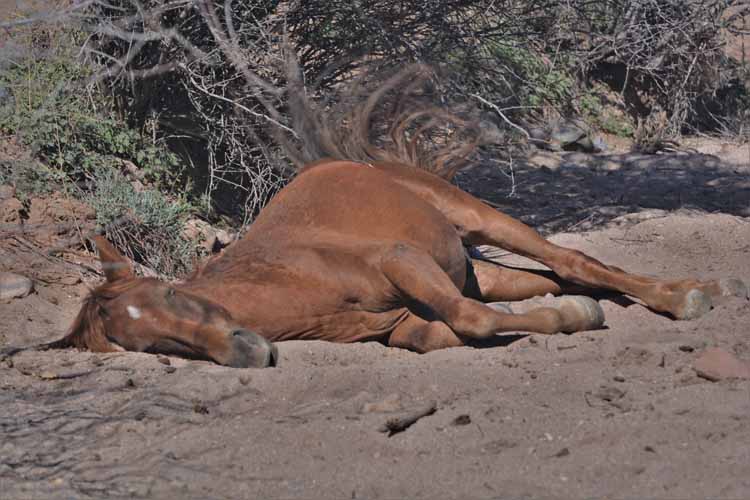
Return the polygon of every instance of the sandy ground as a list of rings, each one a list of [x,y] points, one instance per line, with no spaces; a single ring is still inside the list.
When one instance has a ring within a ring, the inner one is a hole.
[[[71,350],[22,353],[0,364],[0,497],[5,498],[579,498],[701,498],[744,499],[750,495],[750,380],[709,381],[697,376],[692,363],[707,347],[718,346],[745,360],[750,359],[750,302],[727,298],[697,321],[675,322],[621,296],[600,299],[606,314],[606,329],[569,335],[505,335],[491,348],[459,348],[421,355],[377,344],[337,345],[320,342],[281,342],[281,364],[271,369],[232,369],[201,362],[131,353],[103,355]],[[542,221],[541,229],[555,233],[552,239],[629,270],[664,277],[738,277],[750,282],[750,188],[742,150],[733,146],[724,161],[714,156],[581,158],[576,164],[563,155],[557,167],[518,166],[515,196],[509,197],[509,177],[481,168],[462,178],[511,213]],[[2,268],[23,272],[36,280],[36,293],[0,305],[0,346],[30,344],[62,336],[88,286],[101,279],[88,269],[96,265],[86,254],[67,255],[76,265],[36,253],[30,239],[15,234],[0,241]],[[386,421],[435,401],[437,411],[392,437],[378,430]],[[494,258],[515,263],[517,258],[485,248]]]

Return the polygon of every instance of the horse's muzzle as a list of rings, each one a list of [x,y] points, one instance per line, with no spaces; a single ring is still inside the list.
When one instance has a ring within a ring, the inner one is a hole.
[[[226,364],[228,366],[239,368],[261,368],[278,366],[278,351],[277,347],[263,337],[247,330],[239,329],[232,332],[230,340],[233,352]]]

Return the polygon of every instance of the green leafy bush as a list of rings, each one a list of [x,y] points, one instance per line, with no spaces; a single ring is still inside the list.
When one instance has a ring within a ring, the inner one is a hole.
[[[129,257],[169,276],[176,276],[190,269],[195,255],[193,245],[182,237],[184,224],[191,211],[189,204],[182,200],[170,200],[159,191],[152,189],[137,191],[125,177],[117,171],[105,168],[99,168],[94,172],[95,188],[86,193],[85,200],[95,211],[97,224],[105,229],[106,237],[127,253]]]
[[[595,128],[604,132],[626,138],[632,138],[635,132],[635,129],[632,118],[625,112],[611,103],[603,103],[603,96],[611,92],[599,85],[595,85],[580,96],[577,101],[582,115],[586,122]]]
[[[30,45],[24,58],[6,61],[7,69],[0,74],[0,85],[13,97],[0,106],[0,131],[18,136],[22,142],[31,147],[36,157],[61,171],[77,182],[90,178],[94,168],[101,166],[119,168],[123,160],[131,160],[146,173],[146,181],[159,187],[173,185],[181,173],[181,165],[178,157],[157,140],[147,139],[137,130],[132,129],[115,113],[112,97],[95,85],[84,85],[94,72],[94,67],[76,59],[71,52],[78,42],[76,32],[55,32],[54,49],[41,50]]]
[[[130,257],[164,275],[175,276],[189,269],[195,254],[191,243],[182,238],[184,222],[193,207],[179,194],[182,165],[178,157],[165,146],[156,134],[148,136],[128,126],[127,121],[118,115],[110,89],[89,82],[97,69],[94,65],[78,59],[73,49],[80,46],[79,33],[69,30],[43,31],[46,40],[40,44],[40,34],[32,31],[15,38],[21,49],[12,57],[0,57],[4,71],[0,72],[0,86],[6,94],[0,102],[0,132],[15,136],[32,151],[32,159],[0,162],[0,182],[14,185],[21,200],[55,191],[66,191],[91,205],[96,214],[96,221],[111,241]],[[123,173],[125,160],[137,165],[142,188],[136,190]]]

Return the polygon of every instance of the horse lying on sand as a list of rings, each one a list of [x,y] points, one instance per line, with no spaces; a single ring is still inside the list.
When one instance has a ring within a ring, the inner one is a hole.
[[[712,298],[722,295],[747,295],[747,287],[737,279],[702,282],[694,280],[666,281],[630,274],[573,250],[550,243],[528,226],[493,209],[439,176],[417,167],[427,165],[447,178],[457,169],[445,167],[453,160],[463,161],[479,142],[467,141],[457,147],[449,145],[434,154],[421,154],[418,137],[439,118],[461,124],[439,108],[404,109],[389,131],[393,148],[374,147],[370,140],[370,122],[378,100],[390,91],[414,87],[425,74],[423,67],[395,75],[346,118],[325,120],[306,99],[299,79],[290,71],[290,106],[305,155],[287,148],[289,157],[298,165],[308,165],[262,210],[245,235],[179,285],[135,276],[128,261],[101,236],[96,241],[107,282],[91,292],[65,338],[53,343],[55,347],[73,346],[98,351],[128,350],[182,355],[236,367],[275,366],[278,356],[273,342],[294,339],[320,339],[337,342],[377,340],[389,345],[424,352],[466,344],[504,332],[572,332],[601,328],[605,318],[597,301],[583,295],[603,288],[635,297],[655,311],[666,313],[677,319],[695,319],[712,308]],[[552,271],[532,271],[510,268],[467,256],[466,245],[494,245],[547,265]],[[519,300],[547,294],[583,294],[559,297],[555,305],[517,314],[485,303]]]
[[[713,296],[747,293],[739,280],[704,281],[664,281],[633,275],[595,260],[579,252],[550,243],[527,226],[499,212],[442,179],[424,171],[394,163],[372,163],[326,160],[306,168],[265,207],[244,237],[208,263],[190,279],[178,285],[134,276],[129,263],[103,238],[96,239],[107,282],[92,292],[63,343],[96,351],[130,350],[185,355],[236,367],[273,367],[278,357],[271,342],[294,339],[320,339],[337,342],[376,340],[420,352],[464,345],[468,340],[486,338],[502,332],[519,331],[551,334],[601,328],[605,317],[597,302],[586,296],[561,297],[555,307],[539,308],[523,314],[513,314],[488,306],[483,302],[512,301],[550,293],[560,295],[572,289],[609,289],[638,298],[652,309],[680,319],[693,319],[710,310]],[[522,271],[467,257],[464,245],[492,244],[545,264],[555,273]]]

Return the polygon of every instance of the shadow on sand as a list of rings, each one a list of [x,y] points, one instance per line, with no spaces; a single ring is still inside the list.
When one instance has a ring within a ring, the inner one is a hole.
[[[563,153],[544,166],[530,162],[519,162],[513,169],[514,188],[509,169],[484,163],[468,171],[459,173],[456,180],[459,186],[504,212],[521,220],[545,234],[558,232],[587,231],[603,226],[624,215],[645,209],[669,211],[680,209],[692,209],[710,213],[719,212],[740,216],[750,216],[750,158],[746,165],[735,165],[723,162],[715,156],[695,153],[680,153],[653,155],[633,154],[592,155],[581,153]]]

